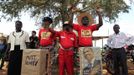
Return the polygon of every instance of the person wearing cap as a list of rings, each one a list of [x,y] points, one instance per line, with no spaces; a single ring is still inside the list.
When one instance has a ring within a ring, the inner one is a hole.
[[[63,30],[58,32],[56,32],[56,37],[59,37],[59,46],[60,44],[59,53],[58,51],[59,57],[58,55],[59,59],[58,57],[59,67],[59,75],[64,75],[65,70],[66,68],[67,74],[68,75],[74,75],[74,69],[73,71],[74,67],[73,65],[74,63],[74,58],[73,60],[74,51],[73,51],[75,47],[77,47],[76,35],[75,34],[72,30],[74,28],[72,26],[68,24],[64,24],[63,26]]]
[[[39,31],[38,35],[39,45],[40,49],[43,49],[49,52],[50,54],[50,59],[47,61],[51,62],[49,63],[50,65],[49,65],[47,70],[50,71],[51,71],[52,68],[51,65],[53,62],[53,59],[52,59],[55,53],[53,52],[55,52],[54,49],[55,43],[55,39],[54,35],[52,31],[53,29],[50,28],[50,23],[51,25],[53,21],[52,20],[50,17],[44,17],[42,21],[42,26]],[[44,62],[46,62],[45,60]],[[47,58],[48,60],[48,57]]]
[[[96,12],[98,15],[99,19],[99,23],[97,24],[93,24],[93,20],[91,16],[87,13],[84,13],[79,16],[78,15],[78,20],[79,24],[73,24],[73,28],[78,32],[78,36],[79,42],[78,41],[79,47],[91,47],[92,45],[92,35],[93,31],[98,30],[103,24],[102,18],[99,12],[99,10],[96,10]]]
[[[15,22],[15,31],[11,32],[9,36],[8,40],[7,44],[8,42],[6,53],[7,55],[8,50],[10,50],[9,63],[7,75],[21,75],[21,70],[22,56],[22,50],[28,48],[29,38],[29,34],[26,32],[22,30],[22,26],[23,26],[22,22],[18,20],[18,21]]]
[[[54,40],[53,33],[52,34],[51,30],[50,26],[49,28],[50,24],[52,24],[53,21],[52,20],[50,17],[44,17],[42,21],[43,23],[42,24],[42,28],[40,28],[38,36],[40,48],[47,48],[51,49],[54,44]]]

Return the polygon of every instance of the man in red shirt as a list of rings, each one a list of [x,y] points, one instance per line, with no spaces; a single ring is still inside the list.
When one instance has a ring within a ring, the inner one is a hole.
[[[85,13],[82,17],[81,15],[81,23],[82,25],[77,24],[73,24],[73,28],[78,32],[79,40],[79,46],[82,47],[91,47],[92,45],[92,32],[99,29],[103,24],[102,18],[98,10],[96,12],[98,15],[99,19],[99,23],[98,24],[94,24],[90,23],[93,21],[89,18],[91,17],[87,17],[90,15],[85,15]]]
[[[91,16],[89,14],[85,13],[79,16],[78,19],[79,24],[73,24],[73,28],[78,32],[78,44],[80,48],[79,47],[79,51],[80,53],[86,51],[83,49],[89,49],[87,50],[91,53],[88,53],[91,58],[90,60],[94,62],[92,63],[93,62],[89,63],[90,65],[91,63],[91,68],[93,63],[95,62],[92,60],[94,57],[93,58],[94,54],[91,48],[91,51],[89,47],[92,47],[93,46],[92,41],[92,35],[93,31],[98,30],[103,24],[102,18],[100,14],[98,8],[96,12],[98,15],[99,19],[99,23],[97,24],[93,24],[93,20]],[[76,55],[77,55],[80,57],[77,57],[77,59],[81,58],[80,61],[76,61],[79,65],[81,60],[82,61],[83,61],[83,57],[81,53],[80,56],[79,55],[79,54],[76,53]],[[80,74],[83,74],[82,70],[80,70]],[[82,68],[82,65],[80,65],[77,67],[81,66]],[[85,63],[80,63],[83,64]]]
[[[49,27],[52,22],[52,19],[48,17],[44,17],[43,19],[43,23],[42,27],[39,31],[39,37],[38,35],[39,40],[39,44],[41,48],[46,48],[44,47],[48,48],[52,48],[53,43],[54,45],[54,40],[53,35]]]
[[[76,35],[75,34],[72,30],[74,28],[72,26],[68,24],[64,24],[63,27],[63,31],[58,32],[57,31],[56,36],[60,38],[59,39],[60,48],[58,54],[59,52],[59,60],[58,58],[59,64],[59,75],[64,75],[64,71],[66,67],[67,75],[74,75],[73,66],[74,62],[73,59],[74,61],[73,57],[74,53],[73,51],[75,47],[77,47]]]

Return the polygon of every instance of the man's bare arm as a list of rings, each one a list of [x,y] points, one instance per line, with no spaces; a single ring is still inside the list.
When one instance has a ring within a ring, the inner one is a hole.
[[[102,16],[101,15],[99,9],[97,9],[96,12],[98,14],[99,22],[97,25],[98,30],[103,24]]]

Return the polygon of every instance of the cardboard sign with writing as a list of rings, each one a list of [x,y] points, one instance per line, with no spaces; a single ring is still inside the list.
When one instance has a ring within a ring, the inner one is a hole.
[[[102,66],[101,55],[101,51],[99,47],[81,47],[79,48],[80,58],[80,75],[102,75]]]
[[[21,75],[44,75],[48,74],[49,70],[48,70],[50,66],[49,62],[50,63],[49,59],[50,61],[50,52],[49,54],[48,50],[38,49],[25,49],[24,51],[23,49],[23,53],[22,64]]]

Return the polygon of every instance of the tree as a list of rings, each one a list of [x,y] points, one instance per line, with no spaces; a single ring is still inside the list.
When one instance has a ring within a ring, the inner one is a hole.
[[[58,25],[56,24],[60,22],[58,21],[62,21],[62,23],[67,20],[68,20],[70,16],[71,18],[69,19],[73,20],[73,17],[75,13],[76,15],[81,12],[88,12],[92,14],[94,18],[95,16],[96,18],[96,14],[94,10],[97,8],[99,8],[103,9],[102,14],[102,16],[110,21],[116,21],[116,20],[118,17],[119,13],[128,13],[130,8],[130,6],[126,4],[124,0],[13,0],[10,2],[1,2],[0,5],[0,11],[2,11],[3,15],[2,13],[1,18],[7,18],[8,20],[13,18],[20,17],[20,13],[24,11],[26,11],[30,12],[32,17],[36,17],[35,16],[40,14],[47,15],[51,16],[54,20],[54,25]]]

